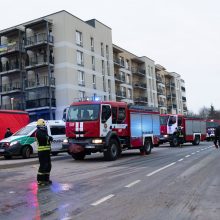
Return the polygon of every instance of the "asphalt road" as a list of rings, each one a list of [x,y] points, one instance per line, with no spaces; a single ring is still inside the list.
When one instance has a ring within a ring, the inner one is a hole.
[[[2,161],[0,161],[0,219],[9,220],[7,219],[25,220],[36,219],[66,220],[70,219],[95,220],[149,220],[184,220],[192,220],[196,219],[203,220],[220,220],[220,177],[219,173],[220,167],[220,150],[215,149],[209,142],[204,142],[198,146],[186,145],[182,148],[172,148],[164,146],[158,148],[154,148],[151,155],[145,156],[140,156],[138,151],[131,151],[123,152],[122,157],[116,161],[108,162],[104,161],[102,154],[96,154],[88,157],[83,161],[75,161],[68,155],[64,155],[53,158],[52,169],[51,175],[53,182],[52,186],[38,188],[36,181],[36,175],[38,167],[36,157],[33,164],[22,161],[16,166],[1,167]]]

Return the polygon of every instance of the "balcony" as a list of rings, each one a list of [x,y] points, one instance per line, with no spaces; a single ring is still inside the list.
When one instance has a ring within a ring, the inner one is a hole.
[[[122,98],[126,98],[126,92],[124,91],[116,91],[116,97]]]
[[[137,103],[148,103],[148,98],[146,97],[134,97],[134,102]]]
[[[1,45],[0,46],[0,57],[2,57],[10,54],[10,55],[14,53],[21,52],[25,52],[24,48],[22,44],[17,42],[12,42],[7,44]]]
[[[159,107],[166,107],[165,103],[163,101],[159,101],[158,104]]]
[[[7,62],[6,64],[0,65],[0,73],[1,75],[5,75],[9,73],[11,73],[20,72],[20,68],[18,62],[14,61],[16,62],[10,62],[10,64]]]
[[[163,90],[161,89],[157,89],[158,96],[159,95],[165,96],[165,94]]]
[[[181,89],[184,93],[185,91],[185,87],[181,86]]]
[[[132,67],[131,69],[132,73],[133,74],[144,77],[146,76],[146,71],[144,69]]]
[[[18,103],[14,102],[13,105],[13,106],[12,108],[12,104],[2,104],[0,107],[1,110],[13,110],[11,109],[16,110],[24,110],[23,107],[22,103]]]
[[[21,84],[20,82],[16,82],[16,83],[3,84],[0,88],[0,92],[3,93],[12,93],[21,92]]]
[[[157,83],[163,83],[163,81],[161,77],[160,76],[156,76],[156,79]]]
[[[31,70],[31,69],[44,67],[50,65],[48,64],[53,65],[54,63],[53,57],[50,56],[49,59],[49,64],[47,60],[47,56],[45,55],[43,56],[33,57],[29,59],[31,60],[27,61],[25,69],[27,70]]]
[[[40,34],[36,34],[33,36],[27,37],[26,39],[26,43],[25,47],[26,49],[37,46],[44,45],[48,44],[48,43],[52,45],[54,42],[54,37],[52,35],[48,35],[45,33],[38,33]]]
[[[113,59],[114,64],[118,66],[119,67],[123,68],[126,66],[124,64],[119,58],[115,57]]]
[[[185,106],[183,106],[183,110],[186,111],[187,111],[187,107]]]
[[[186,102],[186,97],[182,96],[182,101],[185,102]]]
[[[38,108],[47,107],[49,108],[50,104],[50,99],[48,98],[43,98],[39,99],[31,100],[26,100],[26,109]],[[56,101],[55,99],[51,99],[51,107],[56,107]]]
[[[133,87],[137,89],[142,89],[146,90],[147,88],[147,87],[146,83],[137,83],[137,82],[133,84]]]
[[[51,81],[50,85],[49,82],[48,77],[42,77],[37,80],[30,80],[26,81],[26,89],[41,87],[50,86],[55,87],[55,78],[53,77],[51,77]]]
[[[125,83],[125,76],[123,75],[115,74],[115,80],[116,82],[120,82]]]

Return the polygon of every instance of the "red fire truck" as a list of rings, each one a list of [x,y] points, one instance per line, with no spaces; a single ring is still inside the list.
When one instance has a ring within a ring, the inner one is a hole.
[[[87,155],[98,152],[103,152],[105,160],[113,160],[117,159],[121,152],[127,149],[140,149],[140,152],[146,154],[150,154],[154,145],[159,145],[160,125],[159,112],[152,109],[148,109],[143,107],[129,105],[125,102],[103,101],[82,101],[80,102],[74,102],[67,111],[66,118],[66,135],[68,140],[68,144],[63,144],[63,148],[68,147],[68,151],[75,160],[83,160],[86,154]]]
[[[9,129],[14,133],[20,129],[21,128],[25,126],[29,123],[29,115],[28,113],[24,111],[14,110],[0,110],[0,140],[3,139],[7,128],[11,128]]]
[[[169,141],[171,146],[178,146],[186,142],[190,142],[194,145],[199,145],[200,141],[204,141],[206,137],[206,120],[198,118],[189,117],[182,115],[170,115],[167,122],[167,130],[169,137]],[[181,134],[181,139],[180,136],[180,135],[177,134]]]

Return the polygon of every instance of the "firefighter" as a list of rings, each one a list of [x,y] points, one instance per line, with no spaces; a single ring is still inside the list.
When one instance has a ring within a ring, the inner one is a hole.
[[[5,138],[9,137],[14,134],[11,132],[10,128],[7,128],[6,132],[4,136],[4,138]]]
[[[214,144],[217,149],[220,147],[220,125],[218,125],[215,130]]]
[[[38,154],[40,166],[39,167],[37,177],[38,185],[47,185],[52,184],[52,181],[50,180],[51,162],[50,154],[51,150],[51,145],[52,137],[48,136],[47,129],[45,123],[46,122],[42,119],[39,119],[37,122],[37,126],[36,137],[38,145]]]
[[[180,147],[182,147],[182,145],[184,142],[183,137],[184,139],[184,136],[182,132],[182,128],[183,127],[179,126],[176,128],[175,135],[177,137],[178,141]]]

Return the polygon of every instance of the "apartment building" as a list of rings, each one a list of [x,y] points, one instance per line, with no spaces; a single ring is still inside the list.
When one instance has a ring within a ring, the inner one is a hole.
[[[167,114],[165,113],[176,114],[187,114],[186,94],[185,91],[185,83],[183,79],[182,80],[180,74],[178,74],[174,72],[169,72],[162,66],[156,63],[155,67],[157,82],[157,91],[159,110],[161,114]]]
[[[101,97],[105,100],[115,100],[115,86],[113,62],[112,39],[112,35],[111,28],[94,19],[87,21],[82,20],[65,11],[61,11],[5,30],[0,31],[0,103],[2,109],[24,109],[30,113],[32,121],[40,117],[47,119],[61,118],[63,109],[77,99],[88,97]]]
[[[158,107],[157,96],[156,83],[155,68],[154,61],[146,57],[139,57],[123,49],[116,45],[113,45],[113,51],[114,73],[115,79],[116,101],[124,101],[128,103],[132,103],[138,105],[153,107]]]
[[[166,90],[166,86],[165,77],[168,73],[164,67],[158,64],[156,64],[155,67],[156,78],[157,90],[158,104],[159,110],[161,114],[166,114],[168,112],[167,105],[167,101]]]
[[[63,110],[74,101],[87,98],[91,99],[114,100],[155,108],[159,107],[160,113],[185,113],[187,110],[186,102],[185,85],[179,74],[172,72],[167,72],[163,66],[158,65],[151,59],[145,56],[140,57],[116,45],[112,44],[112,29],[95,19],[84,21],[63,10],[53,14],[43,17],[0,31],[0,103],[1,109],[18,109],[28,111],[33,121],[41,117],[45,119],[58,119],[62,118]]]

